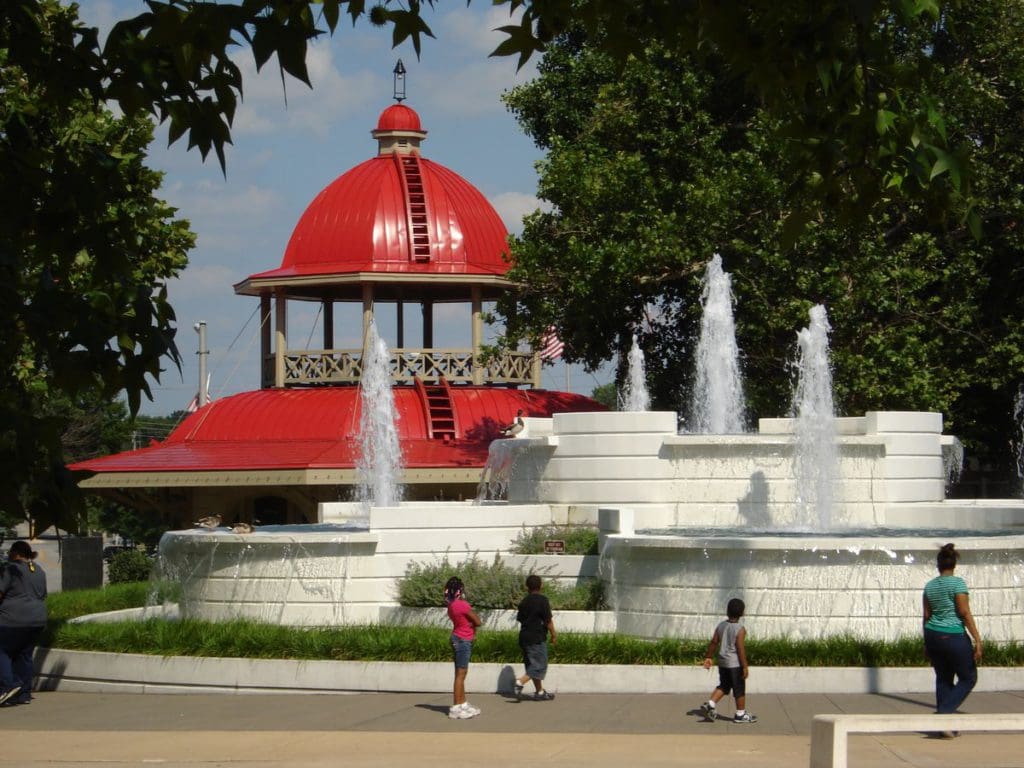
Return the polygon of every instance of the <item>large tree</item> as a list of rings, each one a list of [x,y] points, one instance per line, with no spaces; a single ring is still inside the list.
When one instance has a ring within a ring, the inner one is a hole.
[[[850,217],[846,208],[821,204],[800,233],[790,230],[794,147],[778,117],[750,92],[737,88],[728,61],[652,46],[622,68],[584,28],[573,30],[548,45],[536,80],[515,90],[507,100],[525,129],[547,153],[541,165],[540,194],[552,207],[529,217],[522,237],[513,243],[515,277],[524,289],[501,306],[510,336],[537,335],[553,324],[567,343],[567,355],[592,366],[628,349],[632,332],[640,331],[657,404],[685,410],[693,361],[700,281],[706,261],[718,250],[732,275],[752,413],[775,416],[787,411],[795,331],[806,325],[809,306],[825,302],[831,318],[837,399],[845,413],[877,408],[939,409],[976,450],[1003,451],[1010,431],[1009,413],[1023,355],[1020,240],[1023,129],[1019,120],[1024,22],[1004,4],[983,1],[902,42],[908,61],[928,54],[928,93],[906,91],[906,100],[940,98],[948,141],[972,145],[971,206],[979,218],[973,224],[948,209],[953,180],[917,198],[879,194],[862,216]]]
[[[44,527],[74,507],[76,497],[64,467],[63,439],[68,422],[58,403],[111,399],[127,388],[134,408],[149,376],[158,376],[164,356],[174,360],[173,315],[162,284],[182,269],[194,239],[185,222],[175,221],[174,210],[154,196],[162,178],[143,164],[153,130],[149,120],[141,116],[117,118],[68,80],[62,68],[62,43],[75,23],[74,12],[49,2],[40,6],[32,40],[14,39],[12,25],[0,25],[0,311],[5,328],[0,337],[0,510],[34,518]]]

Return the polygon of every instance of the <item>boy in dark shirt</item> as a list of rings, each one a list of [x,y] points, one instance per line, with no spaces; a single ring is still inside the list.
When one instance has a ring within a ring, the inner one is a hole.
[[[543,682],[548,668],[548,652],[546,639],[549,634],[552,645],[556,643],[556,633],[549,601],[541,592],[542,582],[539,576],[532,574],[527,578],[525,583],[529,593],[518,605],[517,620],[521,625],[519,637],[519,644],[522,650],[526,673],[516,680],[515,691],[517,698],[521,698],[524,685],[527,681],[532,679],[535,689],[534,700],[542,701],[554,699],[554,695],[544,689]]]

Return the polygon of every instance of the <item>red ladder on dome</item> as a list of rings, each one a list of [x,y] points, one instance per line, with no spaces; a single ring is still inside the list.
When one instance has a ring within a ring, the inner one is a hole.
[[[418,155],[412,154],[403,154],[395,152],[393,155],[399,168],[405,197],[410,251],[411,258],[416,261],[430,261],[432,256],[428,226],[428,207]]]
[[[447,442],[455,439],[457,435],[456,417],[450,394],[449,384],[445,378],[441,377],[436,385],[427,385],[417,376],[415,380],[415,385],[424,405],[427,418],[428,436],[432,439],[439,439]]]

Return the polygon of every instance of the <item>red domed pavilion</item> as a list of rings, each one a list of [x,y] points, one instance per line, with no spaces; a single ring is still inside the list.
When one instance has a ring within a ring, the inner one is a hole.
[[[336,305],[347,302],[360,303],[363,340],[379,306],[394,306],[397,338],[388,340],[404,467],[406,499],[469,498],[476,490],[490,443],[521,409],[525,415],[547,417],[557,412],[604,409],[588,397],[539,389],[540,357],[533,351],[510,352],[486,362],[481,358],[483,305],[513,287],[505,276],[509,267],[506,229],[494,209],[475,187],[453,171],[420,155],[420,145],[427,135],[415,110],[399,103],[384,109],[372,134],[378,143],[378,154],[341,175],[318,194],[299,219],[278,268],[251,275],[235,286],[236,294],[259,297],[261,325],[261,389],[219,399],[190,414],[165,441],[140,449],[71,465],[84,489],[113,494],[137,507],[159,510],[174,524],[218,511],[226,522],[259,518],[263,523],[316,521],[318,503],[349,498],[355,475],[360,409],[358,385],[364,349],[338,349],[334,341]],[[442,303],[469,304],[470,347],[441,348],[434,345],[434,307]],[[287,330],[289,302],[318,302],[323,336],[319,349],[296,348]],[[412,306],[422,312],[422,343],[411,347],[405,337],[405,311]]]

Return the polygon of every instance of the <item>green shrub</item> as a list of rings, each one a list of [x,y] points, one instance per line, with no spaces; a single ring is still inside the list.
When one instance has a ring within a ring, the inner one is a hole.
[[[398,583],[398,600],[401,605],[411,607],[444,607],[443,589],[450,576],[458,576],[466,586],[467,597],[476,609],[515,609],[526,593],[525,580],[530,572],[520,568],[512,568],[496,557],[493,563],[487,564],[475,557],[454,566],[445,556],[441,562],[424,564],[413,562],[408,565],[404,576]],[[605,608],[603,583],[590,579],[570,588],[545,578],[544,592],[555,610],[601,610]],[[544,570],[538,570],[538,575],[544,576]]]
[[[148,581],[152,567],[152,561],[144,552],[137,550],[128,550],[117,553],[112,557],[108,567],[108,581],[112,584]]]
[[[512,551],[517,554],[544,554],[544,541],[549,540],[561,540],[565,542],[565,554],[578,555],[598,555],[598,529],[592,526],[553,525],[528,529],[525,526],[512,543]]]
[[[474,607],[505,609],[516,607],[525,592],[524,581],[527,574],[507,566],[497,555],[491,564],[482,563],[475,555],[470,559],[454,566],[446,556],[438,563],[423,564],[412,562],[407,566],[405,575],[399,582],[399,602],[403,605],[413,607],[440,607],[445,605],[443,592],[444,586],[450,577],[457,576],[465,583],[467,596]]]

